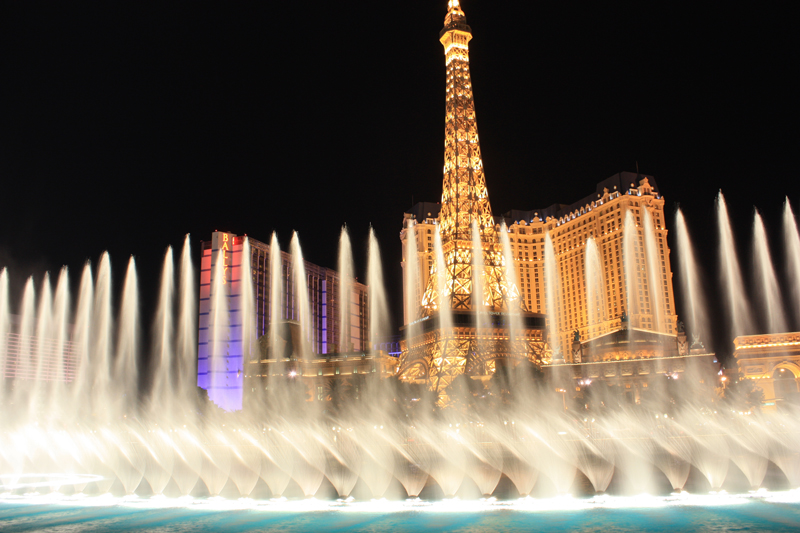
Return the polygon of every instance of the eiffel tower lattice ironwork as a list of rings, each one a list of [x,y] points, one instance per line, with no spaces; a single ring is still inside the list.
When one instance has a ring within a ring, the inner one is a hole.
[[[424,333],[409,334],[400,363],[400,375],[406,379],[427,381],[432,389],[442,394],[441,403],[448,403],[446,388],[461,373],[478,376],[494,372],[496,360],[543,359],[545,348],[540,331],[526,328],[512,336],[507,326],[485,324],[481,326],[473,319],[477,313],[527,313],[516,286],[508,281],[505,262],[489,201],[480,149],[469,66],[468,45],[472,35],[458,0],[449,0],[448,11],[440,37],[445,53],[447,76],[444,174],[442,198],[438,221],[443,261],[433,263],[419,308],[419,319],[431,318]],[[450,314],[451,310],[454,323],[446,323]],[[480,257],[475,257],[475,250],[480,250]]]
[[[469,66],[468,45],[472,35],[458,0],[450,0],[444,27],[440,33],[440,40],[444,47],[447,72],[444,178],[439,225],[445,265],[444,287],[438,287],[441,277],[432,272],[422,299],[421,315],[428,315],[442,307],[449,307],[454,310],[474,310],[481,306],[493,311],[509,310],[513,305],[518,311],[523,304],[516,288],[507,283],[504,260],[497,237],[483,169]],[[475,261],[473,235],[476,228],[484,257]],[[473,268],[479,268],[481,272],[473,272]]]

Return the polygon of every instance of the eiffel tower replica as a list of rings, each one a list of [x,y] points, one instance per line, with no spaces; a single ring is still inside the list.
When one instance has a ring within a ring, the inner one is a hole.
[[[440,403],[448,404],[447,388],[457,375],[464,373],[479,379],[488,379],[500,366],[526,359],[539,363],[546,357],[547,347],[544,341],[545,315],[529,313],[515,285],[509,281],[498,232],[489,201],[480,149],[469,67],[468,44],[473,34],[458,0],[449,0],[448,11],[440,37],[445,52],[447,75],[444,179],[438,226],[441,239],[444,273],[434,261],[419,307],[418,318],[404,328],[415,327],[410,338],[401,342],[400,379],[425,383],[440,395]],[[516,314],[518,329],[512,333],[510,327]],[[473,251],[480,247],[482,257],[475,260]]]

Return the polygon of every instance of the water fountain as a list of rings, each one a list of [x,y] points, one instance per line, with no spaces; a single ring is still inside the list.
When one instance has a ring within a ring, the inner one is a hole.
[[[695,332],[708,331],[708,321],[706,304],[694,251],[682,211],[678,209],[676,215],[676,233],[677,247],[679,251],[678,262],[678,268],[682,285],[681,290],[687,303],[685,313],[685,319],[688,323],[690,331]]]
[[[756,293],[759,297],[760,308],[766,311],[766,323],[761,326],[760,331],[771,333],[787,332],[787,323],[784,317],[783,307],[767,239],[767,235],[762,218],[759,212],[755,209],[753,222],[755,275],[757,282],[758,289]]]
[[[474,411],[465,413],[405,410],[405,416],[383,406],[400,401],[404,385],[388,381],[362,391],[363,401],[330,413],[306,409],[302,418],[273,420],[261,413],[226,414],[198,398],[191,386],[196,300],[187,240],[181,258],[177,291],[172,249],[165,254],[149,367],[151,379],[143,386],[140,379],[138,293],[135,261],[128,261],[118,319],[113,321],[110,258],[102,256],[96,279],[87,263],[74,305],[68,293],[68,272],[62,269],[54,293],[46,276],[37,298],[32,278],[26,283],[19,310],[20,357],[11,362],[4,353],[3,367],[30,378],[3,381],[2,397],[9,416],[3,418],[2,475],[6,494],[26,492],[30,476],[43,479],[42,463],[75,477],[48,481],[60,491],[171,492],[250,495],[262,480],[274,497],[294,486],[311,497],[326,480],[339,497],[347,498],[361,480],[375,497],[385,494],[395,478],[411,497],[437,486],[443,495],[491,494],[506,477],[520,494],[530,494],[537,482],[546,478],[558,493],[569,492],[576,471],[598,492],[605,492],[620,471],[622,476],[648,475],[640,465],[651,465],[665,474],[661,483],[679,491],[685,485],[690,467],[703,474],[711,490],[722,487],[733,464],[753,487],[760,486],[770,463],[777,466],[791,483],[796,483],[797,425],[790,413],[750,414],[746,424],[740,416],[721,415],[722,404],[700,396],[684,397],[669,415],[663,415],[665,395],[645,408],[617,406],[590,412],[563,410],[563,396],[550,394],[549,387],[533,388],[530,378],[503,400],[486,387],[482,398],[473,397]],[[696,274],[684,221],[679,212],[678,227],[681,270],[687,281],[686,298],[699,313],[689,315],[693,329],[704,324]],[[0,322],[7,336],[11,328],[7,272],[0,276]],[[381,275],[377,243],[371,234],[369,278],[380,286]],[[375,321],[385,323],[385,296],[374,286]],[[589,298],[603,299],[596,275],[587,275]],[[761,261],[761,278],[775,284],[771,261]],[[594,324],[602,320],[601,304],[588,306]],[[756,222],[756,249],[764,249],[765,236]],[[296,234],[291,245],[299,266],[302,255]],[[215,328],[229,327],[224,313],[217,313]],[[638,257],[637,247],[626,244],[630,264]],[[587,270],[594,273],[592,247],[589,241]],[[253,303],[244,290],[242,317]],[[631,276],[630,283],[638,287],[648,277]],[[767,299],[766,307],[775,309],[780,303]],[[730,271],[732,259],[728,258],[722,268]],[[648,268],[640,261],[635,273]],[[42,339],[53,340],[54,351]],[[552,267],[544,275],[552,281]],[[277,289],[272,298],[285,297]]]
[[[783,220],[784,248],[786,252],[786,260],[787,276],[790,285],[789,300],[793,302],[793,310],[795,320],[800,320],[800,236],[788,197],[784,201]]]
[[[720,191],[717,197],[717,218],[720,241],[719,255],[720,259],[721,281],[723,285],[725,296],[724,306],[729,315],[729,320],[732,326],[731,330],[734,336],[753,332],[753,328],[748,310],[749,304],[745,293],[743,280],[739,264],[734,238],[724,197]]]
[[[7,271],[0,272],[0,333],[18,343],[13,355],[5,342],[0,363],[5,375],[0,392],[4,410],[0,430],[0,479],[3,501],[58,495],[71,499],[107,493],[144,500],[146,496],[251,498],[312,497],[365,500],[381,498],[474,498],[498,496],[530,506],[529,494],[538,498],[575,493],[637,494],[643,490],[666,494],[690,488],[698,492],[794,487],[800,483],[800,425],[793,410],[759,413],[716,398],[711,383],[703,389],[698,380],[710,378],[687,369],[674,385],[655,375],[651,381],[654,395],[640,405],[619,403],[598,383],[584,407],[554,389],[555,382],[517,366],[505,388],[491,380],[466,394],[467,410],[438,409],[412,385],[378,375],[367,379],[358,399],[333,408],[297,395],[283,397],[284,406],[276,411],[224,412],[196,392],[194,371],[197,301],[187,236],[177,269],[172,248],[166,250],[150,351],[143,367],[139,330],[148,324],[139,314],[135,260],[127,262],[119,307],[113,301],[111,259],[103,254],[96,275],[87,263],[75,298],[70,296],[68,270],[60,271],[54,292],[46,275],[37,294],[33,279],[26,282],[16,318],[12,320]],[[679,260],[691,329],[702,329],[708,322],[686,225],[679,211],[677,224]],[[242,328],[244,343],[256,343],[248,329],[254,301],[251,286],[243,283],[237,314],[232,314],[220,286],[213,287],[215,342],[231,344],[230,328]],[[636,243],[654,244],[646,235],[653,223],[638,226],[627,219],[625,228],[637,236],[625,243],[627,282],[632,296],[660,277]],[[376,339],[388,324],[378,241],[369,233],[370,335]],[[587,242],[587,305],[591,326],[604,322],[603,287],[594,240]],[[781,309],[764,231],[756,214],[755,239],[761,284],[768,289],[764,309]],[[719,199],[726,292],[744,298],[744,288],[735,286],[738,271],[723,201]],[[551,239],[545,235],[547,311],[558,312],[558,288]],[[291,243],[296,281],[304,280],[301,246],[295,233]],[[279,316],[277,300],[287,297],[273,271],[270,310]],[[308,322],[308,294],[301,289],[297,294],[301,327]],[[349,238],[342,231],[343,270],[353,272]],[[274,377],[264,395],[281,395],[290,377]],[[785,230],[789,243],[798,243],[793,218],[789,217]],[[777,329],[786,313],[775,312],[768,323]],[[441,241],[436,235],[433,251],[441,268]],[[740,327],[744,318],[734,313],[732,327]],[[479,253],[483,245],[476,239],[472,253]],[[444,315],[445,327],[452,327],[452,316]],[[241,280],[250,276],[246,260]],[[789,265],[796,268],[796,258],[790,253]],[[301,344],[299,357],[311,349]],[[657,317],[653,328],[664,327]]]

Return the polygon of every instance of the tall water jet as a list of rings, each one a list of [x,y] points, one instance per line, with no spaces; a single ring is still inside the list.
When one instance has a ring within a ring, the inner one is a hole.
[[[453,325],[453,316],[451,299],[453,287],[447,285],[447,274],[440,229],[440,226],[437,225],[434,237],[434,248],[436,272],[436,276],[439,317],[442,331],[446,332],[450,332]]]
[[[666,270],[661,265],[661,253],[656,238],[656,234],[652,216],[649,209],[643,207],[644,215],[644,237],[646,253],[647,281],[644,292],[649,295],[649,302],[651,313],[651,329],[658,332],[665,332],[665,309],[663,300]]]
[[[623,236],[623,265],[625,285],[625,296],[623,306],[627,305],[627,312],[629,316],[638,315],[641,311],[640,291],[642,290],[641,279],[643,269],[644,271],[643,261],[639,258],[640,243],[639,234],[632,211],[627,210],[625,214]],[[637,321],[636,326],[640,325]]]
[[[293,276],[294,298],[296,312],[294,318],[300,322],[302,332],[299,349],[299,353],[303,359],[309,355],[309,343],[312,327],[306,273],[302,252],[297,232],[294,232],[291,242]]]
[[[369,340],[370,348],[374,347],[378,340],[383,338],[389,333],[390,321],[384,281],[382,264],[379,246],[373,228],[370,227],[368,249],[367,281],[368,287],[368,301],[370,306],[369,323]]]
[[[245,252],[249,255],[247,239],[222,232],[215,232],[212,237],[212,250],[210,258],[205,254],[203,265],[211,270],[209,279],[210,293],[203,299],[205,290],[201,284],[201,325],[208,324],[207,328],[201,328],[198,343],[198,386],[207,390],[209,399],[225,411],[234,411],[242,409],[243,391],[243,339],[242,300],[243,288],[248,286],[250,279],[243,283],[243,271],[247,271],[249,258],[244,258]],[[254,320],[254,313],[247,319]]]
[[[731,329],[731,337],[752,333],[752,327],[748,312],[749,306],[745,292],[735,247],[733,234],[724,197],[720,191],[716,199],[717,217],[720,242],[720,249],[721,281],[724,294],[724,307],[728,310]]]
[[[338,258],[338,267],[339,281],[338,286],[339,300],[339,340],[338,344],[339,352],[350,352],[354,350],[351,341],[351,321],[353,302],[352,303],[353,292],[354,274],[352,250],[349,234],[346,226],[343,225],[340,236]]]
[[[607,319],[606,312],[607,308],[605,288],[605,282],[603,276],[602,262],[599,249],[594,238],[591,237],[586,240],[585,255],[585,270],[588,323],[589,338],[597,337],[605,332],[604,324]]]
[[[520,282],[514,259],[507,226],[503,221],[500,228],[500,241],[508,286],[509,308],[510,317],[509,324],[509,340],[512,344],[517,341],[517,337],[522,329],[522,318],[518,311],[521,307],[520,304]]]
[[[196,289],[194,279],[194,273],[191,256],[190,234],[186,234],[180,260],[179,310],[177,343],[176,347],[178,364],[177,371],[179,396],[187,401],[194,396],[194,380],[196,376],[197,352],[197,318],[198,314]]]
[[[769,249],[767,237],[762,218],[759,212],[755,209],[753,222],[754,246],[755,250],[754,257],[755,276],[758,288],[756,292],[763,316],[765,316],[767,321],[766,328],[769,333],[787,332],[787,325],[784,315],[783,306]]]
[[[284,278],[282,268],[282,256],[276,233],[273,232],[271,239],[269,258],[269,265],[270,285],[269,289],[270,299],[270,318],[268,338],[270,343],[269,350],[270,357],[279,361],[283,358],[285,354],[279,352],[279,340],[281,319],[285,318],[282,314],[283,302],[287,296],[284,293]],[[282,368],[278,367],[277,373],[282,373]]]
[[[93,377],[91,359],[91,328],[93,312],[94,292],[91,263],[87,261],[84,267],[78,292],[78,297],[73,334],[73,340],[76,354],[75,359],[76,364],[75,379],[72,388],[72,393],[70,401],[75,415],[85,414],[87,406],[91,407],[91,397],[88,392],[93,384]]]
[[[132,255],[129,260],[124,283],[121,303],[116,355],[114,366],[114,389],[117,394],[122,393],[122,397],[117,399],[119,410],[113,414],[124,414],[133,405],[132,399],[137,397],[138,383],[138,359],[140,324],[139,312],[138,279],[135,260]]]
[[[558,319],[560,315],[559,303],[561,300],[561,295],[560,278],[558,270],[554,247],[550,231],[545,234],[544,267],[545,295],[547,314],[547,332],[548,340],[553,356],[553,360],[559,360],[563,362],[564,356],[558,331]]]
[[[65,265],[60,271],[54,296],[52,325],[54,342],[53,381],[50,396],[50,406],[47,412],[52,414],[63,409],[63,393],[65,389],[66,381],[74,381],[74,366],[66,369],[65,352],[70,335],[69,329],[70,319],[69,277],[67,268]],[[74,352],[69,355],[74,357]]]
[[[435,258],[430,275],[436,277],[430,281],[435,284],[436,291],[435,296],[436,301],[435,308],[438,312],[438,316],[440,324],[439,351],[442,356],[434,360],[436,377],[434,389],[435,393],[439,394],[441,390],[445,388],[441,383],[442,371],[446,363],[445,355],[453,346],[456,341],[453,328],[453,296],[456,280],[452,276],[448,286],[447,277],[448,273],[444,255],[440,228],[437,224],[434,237],[434,254]],[[410,339],[414,337],[417,332],[407,331],[407,342],[410,347]],[[409,480],[415,479],[414,474],[410,474]],[[428,306],[431,302],[425,302]]]
[[[49,273],[45,273],[42,283],[36,315],[35,338],[34,342],[35,348],[34,354],[35,364],[35,371],[31,385],[31,397],[29,401],[29,407],[33,410],[43,410],[40,401],[40,396],[46,394],[47,381],[49,377],[48,372],[52,370],[51,351],[50,347],[53,296]]]
[[[4,403],[5,397],[5,390],[8,336],[10,329],[9,285],[7,268],[3,268],[0,272],[0,402]]]
[[[783,222],[784,247],[786,255],[786,265],[788,277],[791,285],[790,300],[793,304],[794,317],[796,326],[800,321],[800,236],[797,225],[788,197],[784,200]]]
[[[243,370],[243,361],[259,359],[258,354],[256,312],[255,296],[253,283],[252,262],[252,251],[249,238],[245,236],[242,246],[242,255],[239,279],[239,304],[235,316],[235,322],[240,325],[242,353],[241,369]]]
[[[472,308],[475,318],[477,330],[477,350],[479,354],[484,354],[489,346],[486,340],[488,329],[490,325],[488,311],[488,306],[491,302],[490,295],[486,285],[486,254],[484,250],[477,219],[473,219],[471,229],[472,243]]]
[[[159,299],[153,331],[152,374],[154,379],[152,387],[151,408],[171,410],[170,402],[171,398],[169,394],[177,384],[173,382],[173,315],[174,281],[174,265],[172,248],[170,245],[166,251],[163,262],[161,284],[159,294]]]
[[[231,322],[229,308],[228,288],[230,284],[223,254],[227,255],[228,251],[219,250],[216,257],[212,257],[212,273],[210,295],[210,309],[209,324],[207,336],[208,357],[205,369],[198,364],[198,380],[205,372],[206,376],[209,399],[220,406],[227,406],[225,391],[228,387],[228,375],[230,371],[227,357],[231,351]],[[203,342],[202,336],[199,342]]]
[[[35,332],[35,291],[33,278],[29,276],[24,289],[20,314],[20,323],[18,332],[19,344],[19,352],[17,360],[14,364],[14,373],[16,380],[14,387],[14,403],[19,404],[29,391],[30,380],[33,378],[35,370],[34,361],[34,348],[33,344]]]
[[[706,304],[694,251],[682,211],[678,209],[676,215],[676,237],[678,249],[679,269],[682,291],[684,299],[687,303],[685,307],[685,315],[688,321],[690,333],[698,339],[708,331],[708,321]]]
[[[95,285],[92,324],[92,334],[90,364],[92,375],[92,384],[91,388],[93,412],[99,415],[107,409],[107,401],[111,377],[109,371],[111,367],[112,355],[112,335],[113,329],[111,283],[111,268],[109,254],[104,251],[100,260]]]
[[[406,326],[405,334],[407,346],[411,346],[411,339],[415,338],[419,327],[414,323],[418,318],[421,301],[420,274],[418,270],[419,265],[417,248],[416,225],[412,219],[407,219],[403,249],[404,303],[404,322]]]

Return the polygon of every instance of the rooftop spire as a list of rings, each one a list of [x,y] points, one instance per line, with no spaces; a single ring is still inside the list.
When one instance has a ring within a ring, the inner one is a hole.
[[[449,0],[448,5],[448,18],[453,16],[466,17],[462,9],[461,9],[459,0]]]
[[[442,34],[451,29],[461,29],[467,32],[471,33],[470,27],[466,25],[466,18],[465,14],[461,8],[459,0],[449,0],[448,5],[448,12],[445,18],[444,28],[441,33]]]

